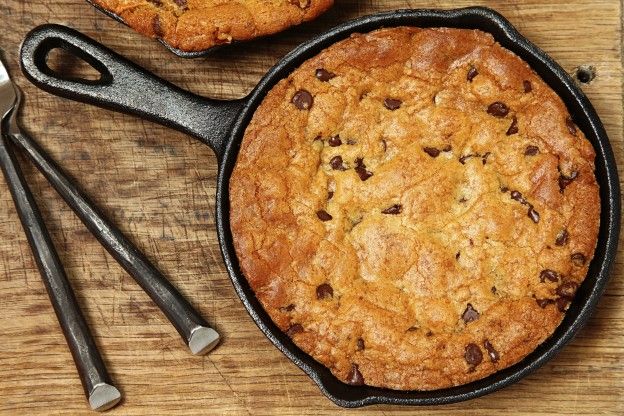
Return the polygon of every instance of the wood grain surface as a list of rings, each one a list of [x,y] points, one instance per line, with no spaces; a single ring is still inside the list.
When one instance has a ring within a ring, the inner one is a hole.
[[[186,60],[173,56],[155,42],[143,38],[92,9],[83,0],[0,0],[0,44],[12,75],[27,96],[21,124],[77,180],[96,203],[153,260],[223,336],[223,343],[207,357],[191,357],[173,328],[147,296],[94,239],[32,165],[20,159],[50,229],[64,265],[113,378],[125,399],[110,415],[200,414],[233,415],[369,414],[508,415],[624,415],[624,258],[621,246],[607,291],[591,321],[555,359],[519,383],[486,397],[453,405],[420,408],[377,406],[354,410],[341,409],[324,397],[312,381],[269,342],[250,319],[236,295],[222,263],[214,223],[216,159],[207,147],[180,133],[138,119],[61,99],[34,88],[20,73],[17,60],[19,44],[29,29],[46,22],[66,24],[82,31],[179,86],[210,97],[238,98],[250,91],[267,69],[297,44],[347,19],[382,10],[425,7],[448,8],[478,4],[493,7],[505,15],[522,33],[556,59],[570,73],[580,64],[595,65],[597,76],[592,83],[582,86],[603,120],[616,153],[620,172],[624,172],[623,126],[622,9],[621,0],[509,1],[375,1],[337,0],[334,9],[316,21],[268,38],[223,49],[204,59]],[[35,265],[4,180],[0,181],[0,414],[89,414],[75,368]],[[68,59],[59,64],[71,72],[76,63]]]

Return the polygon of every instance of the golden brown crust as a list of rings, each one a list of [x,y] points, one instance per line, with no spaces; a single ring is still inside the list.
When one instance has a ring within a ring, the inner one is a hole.
[[[92,0],[96,4],[118,15],[132,28],[138,32],[154,38],[160,38],[173,47],[188,52],[205,50],[211,47],[236,41],[248,40],[258,37],[279,32],[287,28],[315,18],[332,6],[334,0],[117,0]]]
[[[346,382],[399,389],[438,389],[474,381],[518,362],[552,334],[586,272],[597,241],[600,206],[592,146],[572,121],[561,99],[518,57],[496,43],[490,35],[479,31],[401,27],[354,35],[307,61],[268,93],[247,127],[230,184],[231,227],[241,268],[270,317],[304,350]]]

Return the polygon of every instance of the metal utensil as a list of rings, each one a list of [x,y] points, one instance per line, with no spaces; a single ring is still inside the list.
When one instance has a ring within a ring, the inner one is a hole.
[[[0,132],[0,163],[18,213],[49,296],[71,352],[90,406],[93,410],[102,411],[114,406],[121,400],[121,394],[112,383],[86,322],[82,314],[36,203],[19,167],[5,134],[5,123],[1,123]],[[15,113],[19,99],[4,67],[0,62],[0,121],[9,113]]]
[[[104,217],[86,196],[48,156],[33,139],[21,132],[17,123],[17,110],[9,115],[7,122],[8,126],[6,135],[26,153],[41,172],[97,239],[134,279],[159,307],[174,326],[193,354],[198,355],[205,354],[218,344],[220,336],[214,329],[210,328],[203,318],[152,263],[146,257],[143,253],[126,238],[122,232]],[[18,89],[16,108],[20,106],[21,96]]]
[[[388,404],[425,405],[450,403],[478,397],[514,383],[552,358],[578,332],[594,310],[606,286],[617,249],[621,211],[618,174],[611,146],[603,126],[591,103],[566,72],[546,54],[528,41],[501,15],[490,9],[479,7],[450,10],[400,10],[364,17],[344,23],[304,43],[289,53],[266,74],[250,95],[241,100],[226,102],[207,99],[183,90],[165,81],[77,31],[58,25],[45,25],[31,31],[23,42],[21,59],[23,72],[35,85],[54,94],[143,117],[190,134],[207,144],[215,151],[219,165],[216,202],[216,224],[223,257],[235,289],[253,320],[268,338],[289,358],[314,380],[325,395],[341,406],[352,407],[381,403]],[[600,186],[601,210],[599,240],[587,277],[579,289],[562,322],[553,335],[519,363],[473,383],[436,391],[401,391],[365,386],[346,385],[333,376],[329,370],[300,349],[275,324],[256,297],[241,270],[234,246],[229,220],[229,183],[245,130],[256,109],[271,88],[305,61],[329,46],[358,32],[404,25],[422,27],[451,27],[483,30],[491,33],[498,42],[524,59],[565,102],[574,121],[585,134],[596,150],[596,178]],[[103,74],[99,81],[73,80],[64,79],[47,66],[45,58],[54,48],[62,48],[86,61]]]
[[[92,408],[96,410],[105,410],[115,405],[120,400],[120,394],[111,384],[101,380],[108,380],[108,376],[79,309],[72,291],[33,198],[15,161],[8,139],[23,150],[99,241],[140,285],[171,321],[193,354],[205,354],[218,344],[220,337],[153,264],[113,225],[102,215],[86,196],[31,138],[21,131],[17,122],[18,110],[21,103],[21,92],[11,82],[5,68],[0,60],[0,112],[2,124],[2,140],[0,153],[7,180],[16,200],[16,204],[30,242],[38,262],[56,312],[71,350]],[[50,285],[45,279],[56,279]]]

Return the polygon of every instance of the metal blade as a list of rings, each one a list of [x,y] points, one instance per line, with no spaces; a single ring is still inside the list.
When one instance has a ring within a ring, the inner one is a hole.
[[[14,87],[12,82],[5,67],[0,58],[0,119],[4,118],[13,108],[15,104],[16,99],[16,95]]]

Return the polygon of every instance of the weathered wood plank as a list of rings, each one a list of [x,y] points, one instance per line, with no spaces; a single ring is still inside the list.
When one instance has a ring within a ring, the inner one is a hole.
[[[314,383],[272,346],[251,321],[238,300],[222,264],[214,224],[216,160],[208,148],[179,133],[137,119],[54,97],[31,86],[18,71],[17,54],[19,43],[29,29],[44,22],[64,23],[79,29],[181,87],[212,97],[231,98],[246,95],[270,66],[300,42],[344,20],[377,11],[413,7],[457,7],[478,4],[492,6],[511,20],[528,38],[552,55],[569,72],[582,63],[597,67],[597,79],[583,87],[605,123],[616,152],[620,171],[624,173],[621,2],[616,0],[521,1],[374,1],[338,0],[334,9],[316,21],[278,35],[222,50],[209,57],[193,61],[179,59],[93,10],[82,0],[35,1],[31,0],[3,0],[0,4],[0,46],[5,52],[5,59],[27,98],[22,120],[25,127],[82,186],[101,207],[146,252],[224,336],[224,343],[207,357],[191,357],[168,322],[129,276],[111,259],[31,165],[24,166],[70,278],[114,378],[124,393],[124,403],[110,415],[195,414],[278,414],[282,415],[358,413],[376,415],[414,412],[413,408],[375,406],[353,412],[338,408],[320,394]],[[0,414],[89,414],[73,364],[41,282],[5,184],[0,180]],[[467,403],[417,409],[424,414],[454,415],[475,414],[589,415],[624,414],[624,267],[621,247],[609,288],[593,318],[579,336],[545,367],[510,388]]]

